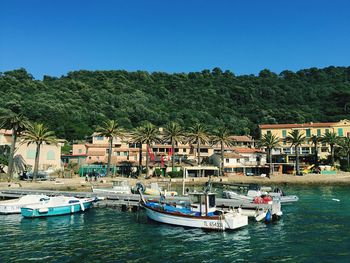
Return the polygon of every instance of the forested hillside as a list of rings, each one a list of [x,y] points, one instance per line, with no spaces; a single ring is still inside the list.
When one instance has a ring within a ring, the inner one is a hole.
[[[75,71],[59,78],[46,76],[41,80],[36,80],[24,69],[16,70],[0,73],[0,111],[12,110],[21,111],[31,120],[41,122],[56,132],[59,137],[70,140],[83,138],[91,134],[95,127],[107,119],[116,119],[123,127],[130,129],[139,126],[148,121],[160,127],[170,121],[176,121],[186,127],[197,121],[205,124],[212,128],[219,125],[226,125],[236,134],[257,134],[257,125],[261,123],[296,123],[314,121],[337,121],[344,118],[350,118],[350,67],[329,67],[323,69],[311,68],[296,72],[284,71],[278,75],[268,70],[261,71],[258,76],[250,75],[236,76],[231,72],[217,68],[200,72],[173,74],[158,72],[150,73],[142,71],[133,72],[121,71]]]

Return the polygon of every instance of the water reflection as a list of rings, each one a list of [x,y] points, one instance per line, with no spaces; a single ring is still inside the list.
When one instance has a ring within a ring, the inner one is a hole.
[[[324,189],[320,187],[287,187],[288,193],[298,195],[300,199],[298,203],[282,207],[284,214],[281,220],[274,224],[267,225],[263,223],[250,221],[248,226],[240,230],[227,232],[207,232],[200,229],[195,229],[164,225],[147,220],[146,214],[142,211],[137,213],[124,212],[114,209],[96,208],[85,213],[39,219],[22,219],[21,215],[0,216],[0,262],[52,261],[57,262],[116,262],[120,261],[141,262],[261,262],[304,262],[333,261],[346,262],[349,257],[350,237],[350,221],[349,188],[344,187],[328,187]],[[328,198],[336,195],[342,201],[336,203]]]

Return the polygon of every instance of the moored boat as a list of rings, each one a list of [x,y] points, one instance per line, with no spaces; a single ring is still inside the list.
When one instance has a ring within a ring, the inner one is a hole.
[[[276,188],[271,192],[262,191],[259,187],[253,189],[249,189],[246,195],[235,193],[237,192],[226,190],[228,191],[223,191],[223,197],[225,198],[237,200],[241,201],[256,202],[259,196],[260,197],[265,198],[263,197],[268,196],[283,203],[287,203],[294,202],[298,201],[300,199],[295,195],[285,195],[285,194],[281,189],[277,188]]]
[[[28,205],[30,205],[44,203],[49,200],[49,197],[45,195],[26,195],[19,198],[0,202],[0,214],[17,214],[21,213],[21,207]]]
[[[147,201],[146,202],[141,193],[141,206],[145,208],[147,216],[151,219],[158,222],[168,224],[187,227],[191,227],[223,231],[225,230],[236,229],[246,226],[248,223],[248,217],[241,214],[240,209],[227,211],[219,210],[216,208],[215,199],[215,194],[204,192],[202,193],[194,193],[190,194],[190,201],[189,205],[177,204],[170,204],[159,202]]]
[[[110,188],[98,188],[92,187],[92,189],[94,193],[103,194],[131,194],[131,188],[128,181],[124,180],[113,180],[112,183],[112,187]]]
[[[86,198],[80,199],[73,197],[59,196],[51,197],[47,202],[38,204],[23,206],[25,207],[21,207],[21,212],[22,216],[29,218],[42,217],[69,214],[87,210],[87,209],[91,208],[92,204],[95,200],[95,198]]]

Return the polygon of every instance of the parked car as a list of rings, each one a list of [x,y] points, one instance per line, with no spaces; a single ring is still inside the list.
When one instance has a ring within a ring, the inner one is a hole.
[[[36,179],[40,181],[44,181],[49,179],[48,174],[42,171],[39,171],[37,175]],[[20,177],[21,180],[32,180],[33,178],[33,173],[32,171],[30,172],[23,172],[21,176]]]

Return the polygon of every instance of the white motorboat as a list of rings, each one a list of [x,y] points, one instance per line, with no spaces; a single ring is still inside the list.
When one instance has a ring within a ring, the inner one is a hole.
[[[21,207],[28,205],[40,204],[48,201],[49,197],[45,195],[26,195],[20,198],[0,202],[0,214],[17,214],[21,213]]]
[[[94,193],[103,194],[131,194],[131,188],[128,181],[124,180],[113,180],[112,183],[112,187],[110,188],[98,188],[92,187],[92,189]]]
[[[296,202],[300,199],[295,195],[285,195],[283,191],[279,188],[275,188],[272,192],[261,191],[259,187],[255,187],[254,189],[249,189],[246,195],[235,193],[237,192],[231,191],[223,191],[223,197],[225,198],[243,201],[253,202],[257,197],[268,196],[269,196],[273,199],[278,200],[282,203]]]
[[[199,228],[223,231],[228,230],[237,229],[246,226],[248,223],[248,216],[242,215],[240,209],[225,211],[216,209],[215,198],[215,194],[204,192],[202,193],[194,193],[190,194],[190,201],[189,205],[179,204],[168,204],[160,202],[146,201],[145,200],[141,193],[141,206],[145,208],[147,216],[151,219],[158,222],[179,226]]]
[[[75,197],[59,196],[50,197],[47,202],[36,204],[28,205],[21,207],[21,213],[23,217],[30,218],[43,217],[68,214],[76,213],[81,211],[85,211],[92,207],[92,203],[97,200],[94,198],[84,198],[80,199]]]

